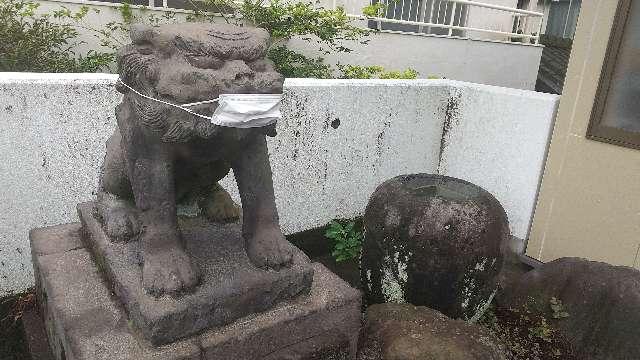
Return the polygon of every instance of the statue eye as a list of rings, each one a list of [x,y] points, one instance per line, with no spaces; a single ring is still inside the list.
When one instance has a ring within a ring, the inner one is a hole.
[[[137,52],[143,55],[149,55],[153,53],[154,52],[153,48],[153,44],[152,44],[148,42],[145,41],[137,43],[135,45]]]
[[[221,60],[213,56],[207,55],[198,55],[190,54],[186,56],[186,58],[190,65],[202,69],[220,69],[224,65],[224,61]]]

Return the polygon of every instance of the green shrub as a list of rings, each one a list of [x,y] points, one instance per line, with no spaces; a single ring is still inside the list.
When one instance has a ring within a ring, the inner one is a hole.
[[[78,21],[89,11],[87,7],[83,7],[79,12],[73,13],[64,8],[49,14],[36,14],[39,4],[26,0],[0,0],[0,33],[2,37],[0,44],[0,71],[60,72],[94,72],[107,67],[114,60],[114,54],[92,51],[84,56],[76,56],[73,49],[82,43],[77,40],[78,32],[74,26],[63,21]]]
[[[402,71],[387,71],[381,66],[373,65],[375,66],[346,65],[338,64],[338,68],[342,74],[340,77],[346,79],[369,79],[373,78],[386,79],[416,79],[418,74],[416,70],[410,69]]]
[[[166,12],[161,16],[146,12],[146,7],[135,12],[130,4],[125,3],[118,7],[122,20],[107,23],[104,28],[96,28],[82,22],[90,9],[84,5],[76,14],[64,7],[47,14],[36,14],[39,4],[26,0],[0,0],[0,33],[5,34],[0,45],[0,71],[65,72],[94,72],[106,69],[112,64],[117,49],[127,43],[129,27],[132,23],[145,23],[153,26],[176,21],[174,13]],[[411,69],[387,72],[379,66],[339,65],[335,68],[325,63],[323,57],[309,57],[286,47],[285,43],[294,36],[316,43],[321,54],[353,51],[344,44],[355,41],[365,44],[370,31],[352,25],[343,8],[330,9],[318,8],[311,2],[290,3],[279,0],[246,0],[240,5],[230,0],[207,0],[197,3],[195,13],[187,16],[187,21],[215,22],[221,19],[215,15],[221,15],[227,23],[241,24],[248,22],[265,29],[271,34],[273,43],[267,55],[275,64],[277,70],[286,77],[331,78],[335,77],[365,79],[370,78],[393,79],[415,79],[418,73]],[[84,56],[77,56],[73,51],[82,43],[78,38],[80,28],[95,36],[105,52],[90,51]]]
[[[365,16],[370,17],[381,17],[385,11],[387,11],[388,7],[387,5],[381,2],[376,2],[378,3],[370,4],[362,8],[362,12]]]
[[[325,233],[325,237],[329,238],[333,243],[332,255],[335,259],[338,262],[355,259],[359,257],[362,248],[363,232],[356,228],[355,222],[351,221],[343,223],[334,220],[330,223],[328,228]]]
[[[333,78],[332,70],[330,65],[324,63],[324,60],[320,57],[313,59],[291,50],[282,45],[270,48],[268,52],[268,58],[274,62],[277,71],[286,77],[293,78],[302,78],[306,77],[317,78]]]

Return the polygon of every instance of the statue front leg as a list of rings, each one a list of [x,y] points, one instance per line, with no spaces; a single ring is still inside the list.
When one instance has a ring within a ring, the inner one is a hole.
[[[243,215],[243,236],[248,257],[258,267],[276,269],[290,266],[292,261],[292,246],[284,237],[280,228],[273,188],[272,175],[269,161],[265,135],[255,133],[246,147],[232,165],[236,179],[242,203]]]
[[[169,146],[150,136],[145,136],[143,129],[128,129],[128,135],[123,136],[127,164],[136,206],[140,212],[140,220],[142,227],[141,237],[143,253],[143,286],[148,293],[154,296],[160,296],[164,294],[175,294],[188,290],[196,285],[198,281],[197,269],[193,265],[183,246],[178,229],[177,222],[173,160],[170,154]]]

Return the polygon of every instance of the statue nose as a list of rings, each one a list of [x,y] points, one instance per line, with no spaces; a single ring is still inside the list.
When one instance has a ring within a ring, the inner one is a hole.
[[[255,73],[244,61],[240,60],[235,60],[230,64],[234,73],[235,71],[235,78],[236,80],[240,80],[244,78],[247,78],[252,79],[255,75]]]

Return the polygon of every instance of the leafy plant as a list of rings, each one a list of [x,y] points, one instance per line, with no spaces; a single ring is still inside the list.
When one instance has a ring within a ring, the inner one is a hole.
[[[369,79],[373,78],[388,79],[415,79],[419,73],[411,68],[403,71],[387,71],[381,66],[373,65],[375,66],[346,65],[338,64],[338,68],[342,74],[340,77],[346,79]]]
[[[343,40],[358,40],[364,36],[369,35],[367,31],[351,24],[343,8],[339,6],[335,9],[315,8],[311,2],[298,2],[294,3],[271,0],[266,5],[264,0],[245,0],[240,10],[244,19],[248,20],[258,27],[266,29],[275,41],[282,40],[287,40],[295,36],[305,36],[305,39],[312,40],[308,36],[316,36],[319,43],[328,45],[332,50],[343,51],[350,51],[350,49],[340,46],[339,42]]]
[[[546,342],[551,342],[554,331],[549,325],[544,317],[542,317],[537,325],[533,327],[529,328],[529,332],[534,336]]]
[[[369,79],[384,71],[384,68],[381,66],[369,66],[349,65],[345,65],[337,64],[338,68],[342,73],[341,78],[350,79]]]
[[[388,9],[387,5],[381,2],[376,2],[378,3],[370,4],[362,8],[362,12],[365,16],[372,17],[379,17]]]
[[[89,11],[89,7],[82,7],[75,13],[65,8],[41,15],[36,12],[40,4],[27,0],[0,0],[0,33],[2,37],[0,44],[0,71],[64,72],[95,72],[108,66],[114,59],[114,53],[90,51],[85,56],[77,56],[73,50],[83,42],[77,40],[79,34],[74,24],[86,16]]]
[[[417,70],[411,69],[410,68],[403,71],[394,71],[384,72],[380,74],[379,73],[379,78],[382,79],[416,79],[418,74]]]
[[[126,2],[117,7],[122,20],[109,22],[103,28],[96,28],[84,20],[90,9],[85,5],[75,13],[64,7],[49,14],[35,15],[38,4],[28,0],[0,0],[0,33],[8,34],[7,39],[0,43],[0,71],[85,72],[95,72],[109,67],[113,62],[117,49],[128,43],[129,26],[134,23],[144,23],[152,26],[176,22],[175,14],[169,11],[160,16],[154,13],[148,13],[146,7],[139,7],[134,12],[134,7]],[[266,56],[274,62],[276,69],[286,77],[347,78],[415,79],[418,73],[411,69],[400,71],[386,71],[380,66],[340,65],[335,68],[325,62],[323,57],[310,57],[286,47],[286,42],[295,36],[317,44],[322,54],[353,51],[344,45],[349,41],[358,41],[365,45],[370,31],[352,25],[343,8],[329,9],[317,7],[311,2],[286,2],[282,0],[245,0],[241,4],[231,0],[189,1],[195,11],[187,16],[187,21],[216,22],[221,15],[227,23],[234,22],[239,26],[247,22],[265,29],[271,34],[273,43]],[[77,40],[79,28],[98,38],[98,43],[107,50],[98,52],[93,49],[83,56],[75,56],[74,49],[83,42]],[[383,3],[376,3],[374,7],[382,7]]]
[[[532,297],[528,297],[525,304],[516,308],[499,306],[492,302],[490,307],[479,320],[478,324],[486,327],[500,342],[504,344],[509,354],[508,358],[516,360],[545,359],[571,360],[578,359],[570,342],[559,330],[552,326],[553,322],[548,316],[548,309],[543,302],[539,301]]]
[[[314,59],[304,56],[304,55],[286,48],[286,46],[280,45],[269,49],[268,56],[274,63],[277,71],[284,75],[286,77],[301,77],[324,78],[332,78],[332,70],[330,65],[324,63],[323,59],[319,57]]]
[[[550,301],[550,306],[552,313],[552,318],[557,319],[561,319],[566,318],[570,316],[569,314],[566,310],[561,300],[555,297],[551,297],[549,303]]]
[[[341,223],[335,220],[330,223],[328,228],[325,233],[325,237],[329,238],[333,243],[333,248],[332,255],[337,262],[354,259],[358,257],[361,251],[363,238],[363,232],[356,228],[355,222],[351,221]]]

